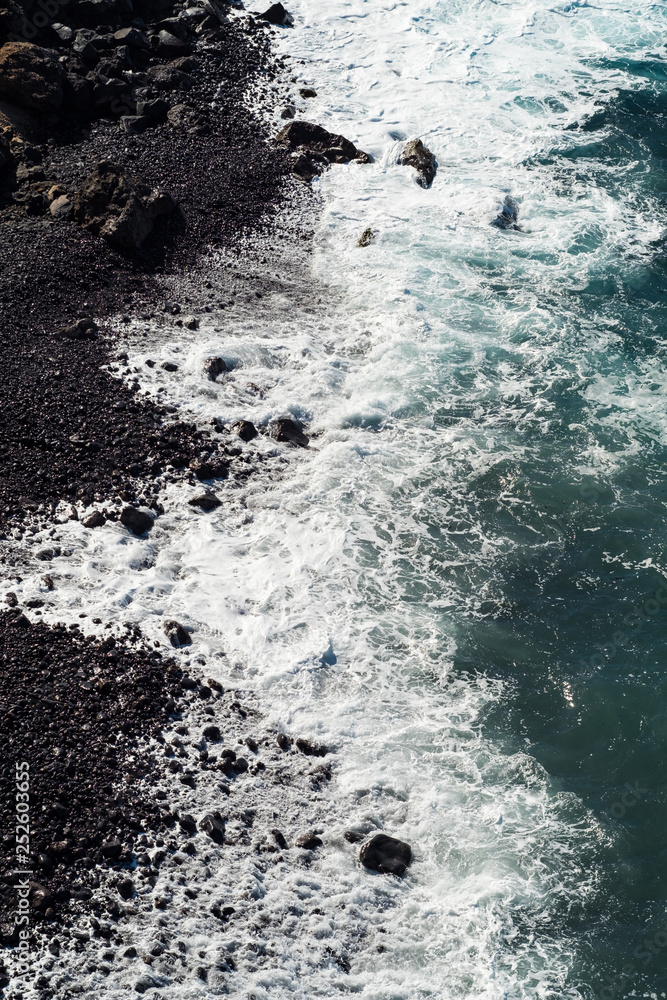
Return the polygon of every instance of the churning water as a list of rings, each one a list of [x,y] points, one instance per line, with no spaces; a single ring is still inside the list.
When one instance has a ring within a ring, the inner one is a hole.
[[[185,618],[199,628],[202,648],[224,650],[220,675],[255,688],[272,720],[338,749],[331,845],[311,873],[308,895],[317,905],[312,942],[343,941],[350,953],[350,972],[327,965],[277,925],[273,969],[239,971],[230,990],[237,996],[315,998],[355,993],[371,1000],[665,996],[667,947],[666,754],[667,729],[665,500],[667,280],[667,7],[661,3],[457,0],[390,3],[385,0],[294,0],[295,27],[279,38],[287,54],[318,97],[298,103],[300,116],[341,132],[375,157],[374,164],[335,167],[318,182],[326,207],[317,238],[314,278],[332,304],[306,313],[284,292],[243,329],[213,313],[198,335],[180,334],[181,374],[163,393],[202,416],[267,420],[290,413],[310,423],[311,450],[290,452],[282,476],[250,479],[241,506],[225,505],[205,518],[166,510],[163,532],[147,543],[70,528],[83,547],[71,600],[125,607],[148,629],[155,613]],[[416,860],[402,883],[361,872],[340,833],[352,825],[381,828],[412,843]],[[419,136],[436,155],[439,169],[432,187],[424,191],[397,158],[404,141]],[[238,364],[225,388],[202,388],[201,359],[214,350]],[[518,207],[518,230],[491,225],[510,198]],[[356,239],[370,226],[376,241],[360,249]]]

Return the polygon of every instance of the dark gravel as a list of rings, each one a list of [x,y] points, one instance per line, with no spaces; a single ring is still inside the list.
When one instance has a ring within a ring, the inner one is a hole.
[[[168,105],[187,102],[191,115],[175,125],[165,120],[140,135],[129,135],[118,119],[71,114],[32,123],[41,134],[17,156],[37,158],[44,180],[29,185],[30,199],[16,179],[18,159],[0,187],[0,426],[0,523],[19,518],[36,505],[78,498],[103,499],[122,490],[135,492],[137,478],[156,474],[168,464],[187,465],[203,448],[192,427],[176,423],[163,430],[164,412],[100,369],[118,349],[104,328],[104,316],[119,312],[148,316],[163,310],[160,276],[190,266],[203,249],[218,243],[242,252],[245,233],[270,228],[272,215],[286,195],[289,167],[286,153],[271,145],[265,127],[248,111],[243,97],[260,82],[265,89],[276,72],[269,48],[272,27],[232,14],[224,27],[214,24],[196,41],[188,67],[189,91],[162,93]],[[69,220],[29,214],[28,203],[56,183],[72,196],[83,179],[102,158],[113,161],[151,187],[168,191],[178,202],[181,211],[159,222],[140,250],[119,252]],[[59,338],[57,331],[91,315],[101,328],[94,339]],[[58,16],[75,27],[76,5],[71,5]],[[162,66],[167,60],[151,54],[146,69]],[[173,4],[159,13],[162,20],[181,8]]]

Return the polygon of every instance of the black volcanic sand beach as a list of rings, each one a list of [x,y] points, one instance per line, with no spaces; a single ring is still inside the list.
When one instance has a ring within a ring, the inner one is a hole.
[[[260,80],[264,89],[275,74],[267,34],[273,29],[263,22],[231,13],[223,26],[210,16],[197,35],[188,30],[190,56],[175,61],[143,51],[139,66],[126,75],[144,81],[149,70],[164,67],[178,77],[180,89],[138,88],[164,108],[178,108],[174,121],[164,118],[139,135],[128,134],[122,121],[103,106],[80,113],[65,107],[59,115],[39,115],[0,101],[0,125],[11,139],[12,160],[0,177],[0,300],[2,313],[0,383],[0,521],[19,521],[37,507],[46,510],[61,499],[103,499],[122,490],[135,494],[137,478],[161,472],[168,463],[182,468],[203,450],[220,450],[196,435],[194,428],[171,419],[168,435],[157,432],[166,414],[101,369],[114,351],[114,340],[105,334],[103,317],[114,312],[151,315],[165,308],[159,289],[159,274],[184,270],[204,248],[215,244],[241,249],[244,233],[270,228],[271,216],[284,200],[289,184],[287,154],[269,142],[267,131],[247,109],[247,96]],[[139,248],[113,246],[72,220],[51,215],[47,193],[57,185],[70,199],[99,161],[110,161],[152,190],[168,192],[178,208],[159,220]],[[90,316],[101,329],[76,338],[59,333]],[[61,19],[77,27],[76,14],[85,5],[70,5],[61,11]],[[182,11],[177,5],[162,6],[159,22]],[[49,46],[60,40],[47,28]],[[130,22],[128,13],[110,25]]]
[[[9,92],[6,66],[0,66],[0,518],[3,559],[15,566],[12,546],[28,528],[51,525],[59,503],[110,504],[105,513],[139,534],[150,528],[150,517],[133,523],[132,509],[140,506],[160,515],[158,475],[164,473],[209,479],[233,474],[238,452],[226,431],[196,428],[111,375],[105,367],[119,356],[119,341],[104,324],[110,315],[156,319],[167,313],[174,324],[191,324],[186,303],[164,302],[161,279],[194,268],[201,253],[216,245],[242,258],[245,236],[271,232],[274,214],[303,187],[290,176],[289,151],[271,142],[270,130],[249,110],[275,102],[280,68],[270,51],[270,24],[216,5],[185,17],[188,4],[103,2],[104,25],[91,22],[92,3],[73,0],[57,9],[58,32],[50,25],[34,30],[40,7],[11,2],[0,13],[0,56],[23,38],[54,53],[67,75],[63,107],[33,107],[24,93]],[[173,799],[195,787],[200,771],[221,771],[229,782],[266,766],[254,758],[259,744],[248,734],[249,761],[198,749],[186,752],[175,733],[188,734],[188,720],[236,719],[237,728],[246,718],[242,692],[224,693],[216,683],[184,674],[180,663],[147,646],[137,628],[86,636],[76,626],[33,624],[10,592],[0,613],[0,720],[3,736],[0,806],[3,834],[0,862],[0,932],[4,946],[16,947],[17,860],[30,863],[30,942],[46,937],[53,957],[60,953],[59,935],[80,951],[89,932],[76,937],[77,914],[85,910],[112,922],[107,934],[93,916],[92,935],[123,940],[115,925],[134,890],[128,869],[135,865],[152,886],[163,855],[195,852],[188,840],[198,829],[216,845],[224,841],[224,816],[192,817],[167,806],[165,792],[152,792],[160,776],[175,785]],[[77,193],[99,164],[137,191],[143,205],[167,203],[139,240],[106,239],[77,218]],[[28,859],[16,854],[15,762],[28,762],[30,773],[30,841]],[[114,32],[136,29],[149,44],[121,45]],[[268,735],[274,757],[290,752],[291,742]],[[328,779],[331,771],[320,765],[317,780]],[[165,749],[163,731],[176,739]],[[100,886],[112,889],[102,902]],[[149,859],[145,845],[159,848]],[[298,756],[312,752],[304,742]]]

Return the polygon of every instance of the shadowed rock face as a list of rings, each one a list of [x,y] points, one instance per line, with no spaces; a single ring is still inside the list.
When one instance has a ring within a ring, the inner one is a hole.
[[[86,179],[76,194],[74,202],[74,218],[82,226],[118,248],[139,248],[151,232],[157,218],[175,211],[176,205],[170,195],[162,192],[152,192],[135,178],[126,173],[116,164],[110,161],[101,161]]]
[[[435,177],[437,170],[437,164],[435,156],[419,139],[409,141],[406,145],[399,160],[402,165],[414,167],[417,171],[416,183],[425,188],[429,188]]]
[[[27,42],[9,42],[0,48],[0,94],[23,107],[40,112],[57,112],[63,105],[65,76],[56,52]]]
[[[360,861],[364,867],[385,874],[391,874],[401,877],[412,860],[412,850],[408,844],[384,834],[377,834],[367,843],[362,846],[360,853]]]

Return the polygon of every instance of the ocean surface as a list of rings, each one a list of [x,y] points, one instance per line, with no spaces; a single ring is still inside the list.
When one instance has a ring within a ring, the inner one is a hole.
[[[203,416],[266,422],[288,413],[310,424],[311,449],[289,451],[281,476],[259,477],[207,518],[168,511],[150,542],[72,524],[71,612],[115,609],[146,626],[159,614],[192,622],[223,679],[254,689],[272,722],[336,748],[328,848],[306,878],[272,888],[274,967],[238,972],[228,988],[235,997],[312,999],[354,994],[369,1000],[469,1000],[658,997],[667,995],[667,692],[666,409],[667,267],[667,4],[587,2],[291,0],[296,27],[279,33],[278,48],[292,58],[298,115],[341,132],[375,157],[372,166],[337,166],[315,183],[325,204],[316,237],[313,283],[333,305],[309,314],[277,295],[270,318],[235,330],[213,314],[197,335],[180,331],[180,375],[161,394]],[[341,832],[350,827],[384,830],[411,843],[416,858],[404,881],[375,877],[360,869]],[[428,191],[397,160],[404,141],[419,136],[436,155],[439,173]],[[201,360],[215,350],[238,367],[224,388],[202,387]],[[295,897],[312,904],[315,917],[295,930],[284,917]],[[492,225],[510,198],[519,207],[517,231]],[[321,963],[320,947],[349,953],[350,972]],[[149,390],[166,376],[146,369],[138,347],[131,359]],[[356,246],[367,226],[377,234],[370,247]],[[313,86],[318,97],[301,101],[298,87]],[[208,997],[202,984],[182,995]]]

